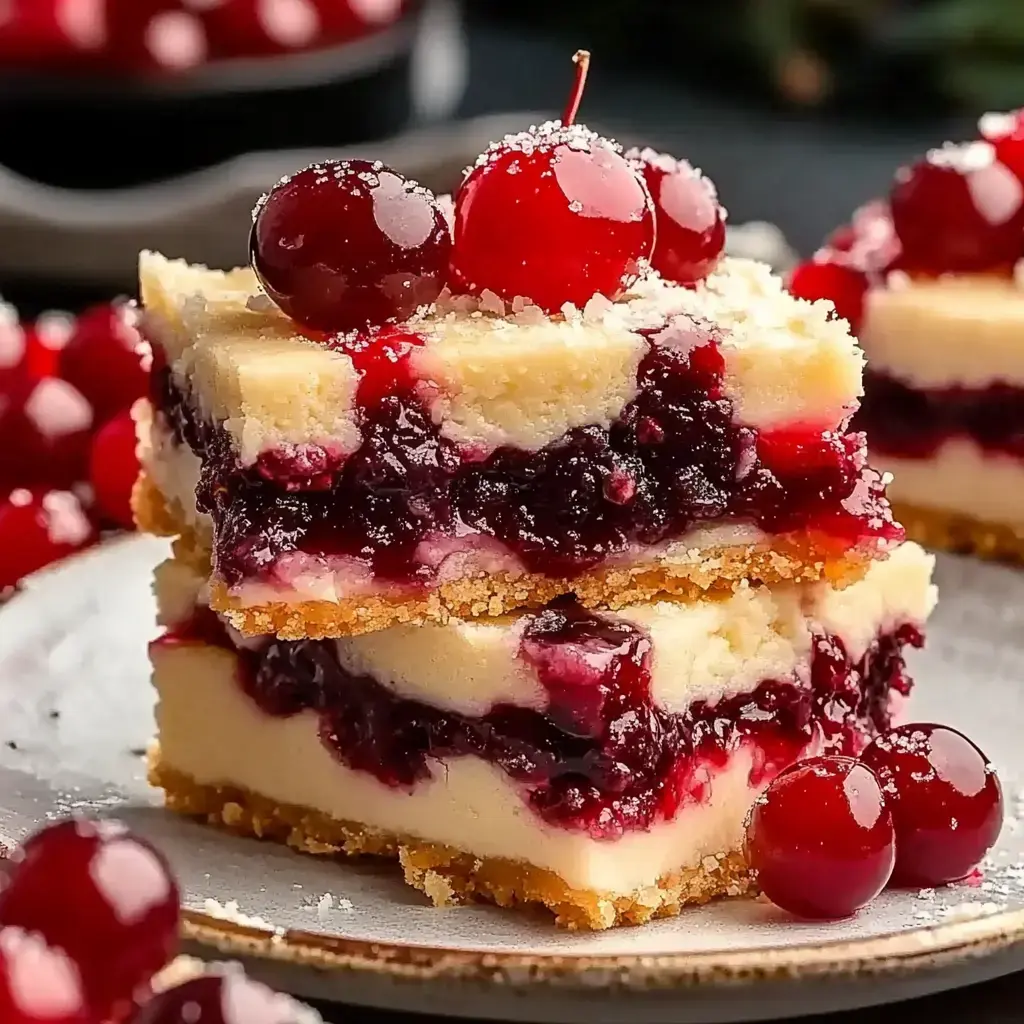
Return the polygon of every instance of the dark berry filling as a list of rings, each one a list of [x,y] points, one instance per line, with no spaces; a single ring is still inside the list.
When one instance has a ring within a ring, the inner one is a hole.
[[[813,531],[843,549],[867,539],[901,540],[885,500],[880,475],[865,465],[862,435],[793,430],[767,435],[736,425],[723,388],[724,363],[715,334],[683,317],[649,336],[649,349],[638,370],[638,396],[609,428],[591,426],[576,428],[537,452],[504,446],[483,459],[444,438],[418,393],[407,357],[418,340],[404,333],[375,338],[370,348],[351,351],[363,375],[358,397],[363,445],[345,460],[312,445],[301,451],[265,454],[254,468],[240,469],[225,431],[196,417],[187,398],[165,366],[156,367],[154,400],[175,432],[204,460],[197,501],[216,521],[218,570],[229,584],[272,575],[278,557],[293,552],[349,556],[368,563],[375,575],[403,585],[430,585],[435,570],[419,549],[425,540],[466,534],[466,526],[505,545],[531,572],[574,576],[637,544],[652,545],[675,539],[708,521],[750,522],[770,533]]]
[[[858,427],[866,431],[875,450],[897,456],[920,458],[932,456],[944,442],[955,437],[969,438],[986,451],[1024,458],[1024,390],[1009,384],[995,383],[983,388],[954,387],[938,389],[917,389],[879,372],[868,371],[865,377],[865,397],[856,422]]]
[[[546,691],[548,703],[544,710],[497,704],[483,717],[472,717],[400,697],[370,676],[354,676],[340,666],[332,642],[267,640],[257,649],[239,650],[240,684],[266,714],[285,718],[310,708],[320,714],[322,741],[338,760],[393,787],[408,788],[432,776],[434,760],[473,755],[493,764],[522,786],[523,798],[546,823],[606,838],[672,818],[681,807],[707,799],[716,773],[745,742],[755,754],[751,781],[757,785],[775,776],[820,736],[827,751],[854,754],[889,724],[891,695],[909,693],[902,649],[923,642],[917,629],[908,625],[880,635],[860,661],[852,661],[838,638],[823,634],[814,639],[810,673],[760,683],[755,690],[710,704],[698,701],[681,713],[669,713],[651,700],[651,639],[636,625],[612,615],[585,611],[571,598],[562,598],[528,620],[518,655],[530,664]],[[157,643],[215,643],[234,648],[212,613],[202,612],[190,623]]]

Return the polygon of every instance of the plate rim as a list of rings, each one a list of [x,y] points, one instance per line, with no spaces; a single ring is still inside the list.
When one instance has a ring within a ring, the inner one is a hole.
[[[594,988],[595,983],[644,993],[672,989],[817,979],[872,978],[912,975],[926,969],[937,969],[1024,946],[1024,908],[871,937],[723,951],[589,955],[460,950],[440,946],[379,942],[294,930],[275,932],[184,909],[181,938],[222,954],[251,957],[330,971],[391,976],[402,980],[500,983],[506,987]]]
[[[1024,947],[1024,908],[997,911],[863,938],[800,942],[792,945],[678,953],[596,954],[574,953],[520,953],[358,939],[304,930],[272,930],[183,907],[180,939],[227,956],[250,957],[337,973],[388,976],[396,980],[495,983],[518,988],[545,986],[565,989],[611,987],[637,992],[802,980],[906,976]],[[39,592],[40,586],[76,564],[101,557],[109,549],[167,540],[139,533],[117,533],[30,574],[0,607],[0,617],[21,599]]]

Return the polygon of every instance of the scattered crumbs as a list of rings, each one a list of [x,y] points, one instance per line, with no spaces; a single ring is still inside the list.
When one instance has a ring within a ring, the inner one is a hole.
[[[354,910],[354,904],[348,899],[339,897],[336,901],[337,910],[338,909],[345,912],[350,912]]]
[[[226,920],[245,927],[257,928],[272,931],[277,930],[262,917],[249,915],[241,911],[237,901],[231,900],[224,904],[212,898],[207,898],[204,903],[204,911],[210,916],[222,920]]]
[[[318,919],[321,923],[325,923],[334,904],[334,899],[331,893],[327,892],[320,897],[317,903],[317,915]]]
[[[926,901],[934,901],[936,896],[936,892],[934,888],[922,888],[917,893],[917,898]]]
[[[294,890],[300,890],[304,887],[299,883],[293,883],[292,888]]]

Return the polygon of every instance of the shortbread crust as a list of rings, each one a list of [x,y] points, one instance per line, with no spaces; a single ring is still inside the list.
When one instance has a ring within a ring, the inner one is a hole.
[[[337,821],[317,811],[276,803],[239,788],[202,785],[162,762],[156,743],[150,753],[149,781],[164,791],[168,808],[242,835],[272,839],[309,854],[386,857],[400,861],[406,883],[425,893],[437,907],[478,900],[503,906],[540,905],[554,914],[556,923],[571,930],[601,930],[616,926],[642,924],[655,918],[675,916],[687,905],[703,904],[716,897],[742,895],[754,887],[741,851],[727,851],[716,857],[705,857],[696,867],[684,867],[633,893],[617,894],[569,888],[554,872],[519,862],[494,858],[481,859],[448,847],[369,829],[357,823]]]
[[[766,583],[826,581],[841,587],[862,578],[873,561],[868,551],[847,550],[837,556],[833,542],[818,548],[812,537],[778,538],[768,550],[762,545],[739,545],[694,551],[692,560],[597,569],[569,579],[535,574],[496,574],[444,583],[435,590],[391,595],[362,594],[338,602],[317,601],[246,603],[212,575],[210,584],[211,608],[227,617],[233,626],[247,636],[275,634],[284,640],[356,635],[406,623],[504,615],[522,608],[540,607],[562,594],[573,593],[588,607],[616,609],[667,595],[693,598],[713,588],[732,588],[745,579]],[[181,512],[170,507],[150,481],[142,475],[132,498],[137,526],[146,532],[178,537],[177,554],[194,565],[210,565],[209,546],[188,527]]]
[[[975,555],[993,560],[1024,563],[1024,526],[985,522],[960,514],[938,509],[894,503],[893,510],[905,528],[907,538],[929,548]]]

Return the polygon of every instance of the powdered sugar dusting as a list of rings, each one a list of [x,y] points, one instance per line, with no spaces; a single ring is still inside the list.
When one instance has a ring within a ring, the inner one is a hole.
[[[240,910],[238,901],[230,900],[223,904],[213,898],[208,898],[204,901],[203,909],[206,914],[217,919],[224,920],[246,927],[275,931],[274,926],[260,916],[247,914]]]
[[[966,174],[987,168],[997,161],[994,145],[987,141],[974,141],[966,143],[958,143],[946,142],[940,147],[930,150],[927,154],[927,160],[934,165],[951,169]]]
[[[547,152],[560,146],[564,146],[571,150],[582,152],[590,151],[596,144],[601,143],[617,153],[621,153],[621,147],[612,140],[603,139],[584,125],[576,123],[567,127],[562,125],[561,121],[555,120],[532,126],[524,131],[507,135],[501,140],[493,143],[480,155],[474,166],[479,169],[510,153],[521,153],[528,156],[536,152]]]

